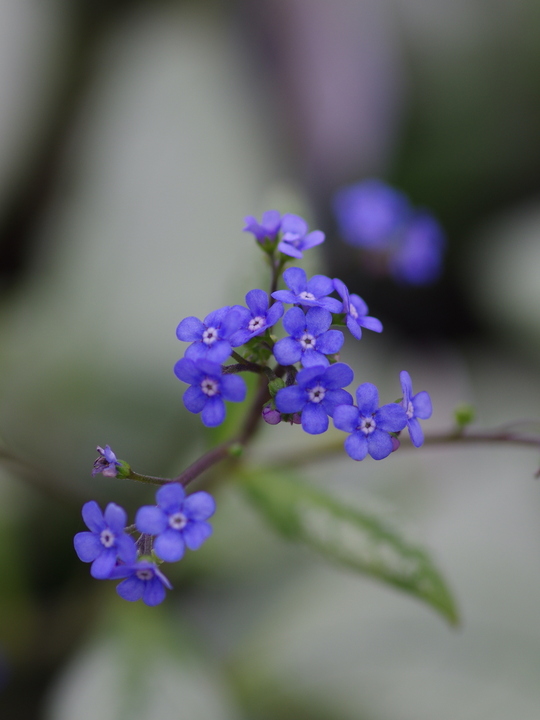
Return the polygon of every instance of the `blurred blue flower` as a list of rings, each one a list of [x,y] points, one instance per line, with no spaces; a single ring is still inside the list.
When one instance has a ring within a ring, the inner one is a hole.
[[[413,217],[405,230],[400,243],[389,260],[390,271],[395,278],[406,283],[418,285],[434,282],[440,275],[442,270],[445,239],[441,226],[431,214],[423,211],[418,213]]]
[[[333,418],[335,427],[346,432],[351,433],[345,441],[344,446],[346,451],[352,459],[360,461],[369,453],[376,461],[388,456],[394,448],[390,432],[398,432],[404,428],[407,423],[407,418],[403,407],[399,404],[394,403],[385,405],[379,408],[379,397],[377,387],[371,383],[363,383],[357,388],[356,393],[358,407],[350,405],[342,405],[335,409]]]
[[[325,235],[321,230],[316,230],[308,233],[308,226],[305,220],[299,216],[292,214],[287,214],[283,216],[281,224],[282,235],[281,240],[278,246],[278,250],[284,254],[299,259],[303,257],[303,251],[309,249],[322,243],[325,239]]]
[[[91,575],[97,579],[107,579],[118,558],[127,564],[135,561],[137,554],[135,542],[132,537],[123,533],[127,523],[127,515],[123,508],[113,503],[108,503],[104,515],[95,501],[86,502],[82,509],[82,516],[90,532],[79,532],[74,537],[74,546],[79,559],[85,562],[92,562]]]
[[[178,561],[184,556],[185,546],[192,550],[197,550],[212,533],[212,526],[206,521],[215,513],[215,501],[209,493],[203,491],[195,492],[186,498],[184,488],[178,483],[170,483],[162,486],[156,493],[157,506],[143,506],[138,510],[135,521],[136,527],[140,532],[157,536],[154,541],[154,549],[159,558],[165,561],[172,562]]]
[[[263,214],[262,219],[260,224],[254,216],[248,216],[243,220],[246,224],[243,230],[245,232],[251,232],[259,243],[263,244],[266,240],[271,242],[275,240],[282,224],[280,213],[275,210],[269,210]]]

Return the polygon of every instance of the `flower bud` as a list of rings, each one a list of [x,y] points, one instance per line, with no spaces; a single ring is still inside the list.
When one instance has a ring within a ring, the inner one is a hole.
[[[264,406],[262,413],[262,417],[265,422],[271,425],[278,425],[281,421],[281,413],[277,410],[269,406]]]

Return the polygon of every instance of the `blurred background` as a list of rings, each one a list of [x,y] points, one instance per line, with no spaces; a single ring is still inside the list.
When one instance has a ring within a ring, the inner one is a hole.
[[[382,337],[365,332],[361,342],[346,344],[341,357],[355,367],[357,381],[376,382],[386,403],[399,396],[398,371],[408,369],[417,390],[429,389],[436,411],[425,432],[450,428],[453,408],[462,401],[475,404],[479,426],[540,417],[540,5],[534,0],[205,0],[0,0],[0,434],[4,446],[25,461],[0,464],[0,715],[19,720],[121,719],[289,720],[537,720],[540,713],[540,489],[533,477],[540,459],[535,451],[505,447],[432,448],[394,455],[382,463],[341,458],[306,469],[305,479],[356,505],[375,503],[398,515],[433,553],[458,599],[463,625],[452,631],[429,609],[396,591],[328,565],[273,536],[235,487],[219,488],[213,539],[168,572],[175,589],[158,609],[118,599],[112,583],[94,581],[73,551],[72,535],[84,528],[79,507],[90,498],[134,508],[152,501],[152,490],[89,474],[97,445],[109,444],[140,473],[174,476],[212,441],[182,406],[183,389],[171,369],[186,347],[175,338],[175,327],[187,315],[203,316],[226,303],[241,303],[246,292],[269,282],[252,237],[242,233],[243,218],[272,208],[303,215],[328,238],[308,259],[309,269],[344,278],[386,327]],[[381,177],[440,218],[448,240],[444,275],[435,285],[414,288],[371,276],[339,238],[331,211],[334,192],[345,184],[371,177]],[[265,428],[252,454],[315,446],[317,438],[283,426]]]

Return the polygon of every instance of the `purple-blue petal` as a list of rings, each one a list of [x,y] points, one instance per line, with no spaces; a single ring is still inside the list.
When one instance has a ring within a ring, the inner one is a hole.
[[[328,295],[334,291],[334,286],[333,282],[329,277],[322,275],[315,275],[307,282],[307,291],[313,294],[317,299]]]
[[[393,447],[391,436],[386,432],[378,428],[377,428],[367,437],[368,451],[372,458],[376,460],[380,460],[391,454]]]
[[[304,368],[309,367],[320,366],[328,367],[330,363],[324,354],[313,349],[310,349],[303,352],[301,358],[302,364]]]
[[[407,423],[407,416],[401,404],[391,403],[380,407],[375,414],[374,417],[377,427],[388,432],[398,432],[402,430]]]
[[[328,429],[329,421],[328,416],[321,404],[317,404],[311,402],[307,403],[302,412],[301,424],[305,432],[312,434],[319,434],[323,433]]]
[[[318,336],[328,331],[332,323],[332,317],[331,313],[321,307],[313,307],[308,310],[305,316],[305,326],[308,332],[313,335]]]
[[[167,514],[171,514],[177,512],[181,509],[182,504],[185,497],[185,491],[182,485],[177,482],[170,482],[161,486],[156,493],[156,501],[160,509]]]
[[[427,391],[421,391],[416,395],[412,398],[412,402],[415,416],[421,419],[427,419],[431,417],[432,413],[432,405],[430,396]]]
[[[325,372],[323,378],[325,387],[331,390],[344,387],[350,384],[354,378],[353,370],[346,363],[337,363],[330,366]]]
[[[107,525],[113,532],[116,536],[123,531],[127,524],[127,514],[123,508],[114,503],[109,503],[106,508],[104,515],[104,518]]]
[[[201,419],[204,425],[208,427],[215,427],[221,424],[225,418],[226,413],[225,404],[220,396],[216,395],[217,396],[210,397],[202,411],[201,415]]]
[[[290,257],[297,259],[301,259],[303,256],[303,252],[289,241],[282,239],[278,245],[278,250],[282,253]]]
[[[353,336],[357,339],[361,339],[362,333],[361,327],[357,321],[351,315],[347,315],[346,319],[346,323],[347,327]]]
[[[343,312],[343,303],[337,299],[328,297],[324,297],[319,299],[319,305],[327,310],[332,313],[337,314]]]
[[[232,351],[231,343],[227,340],[219,339],[206,349],[204,356],[205,359],[214,363],[220,364],[226,360],[231,355]],[[203,343],[199,347],[206,347]]]
[[[224,318],[221,325],[219,334],[220,338],[227,339],[235,332],[241,328],[244,318],[244,314],[241,309],[231,308]]]
[[[185,543],[190,550],[197,550],[213,532],[212,526],[208,522],[202,521],[191,522],[186,525],[182,532]]]
[[[108,579],[112,570],[116,566],[117,551],[115,547],[103,548],[103,551],[93,562],[90,569],[90,574],[96,579]]]
[[[145,583],[134,575],[132,575],[119,584],[116,589],[119,596],[128,601],[133,602],[142,598],[144,590]]]
[[[271,327],[283,316],[284,310],[283,304],[280,302],[275,302],[270,308],[267,313],[266,318],[266,323],[267,327]]]
[[[177,361],[174,367],[174,373],[180,380],[191,385],[198,383],[202,378],[202,373],[193,360],[184,357]]]
[[[288,213],[283,216],[281,223],[281,228],[284,236],[297,237],[302,237],[307,233],[308,227],[307,222],[301,217],[295,214]]]
[[[368,382],[360,385],[356,391],[357,404],[361,415],[365,416],[369,416],[373,414],[377,411],[379,403],[379,395],[377,387],[373,384]]]
[[[344,342],[344,334],[338,330],[329,330],[329,331],[322,333],[318,338],[316,342],[316,349],[325,355],[338,353]]]
[[[348,455],[353,459],[357,461],[361,461],[366,457],[368,450],[368,443],[362,432],[354,432],[344,441],[344,447]]]
[[[164,531],[168,524],[168,517],[159,507],[153,506],[142,506],[137,512],[135,520],[135,525],[140,532],[152,535],[156,535]]]
[[[302,268],[290,267],[283,274],[283,278],[286,284],[295,295],[297,295],[305,289],[307,284],[307,277],[305,272]],[[279,297],[275,299],[281,300],[283,298]],[[277,296],[272,293],[273,298]]]
[[[408,422],[408,429],[412,444],[416,447],[420,447],[424,441],[424,436],[422,428],[419,422],[416,418],[411,418]]]
[[[213,311],[207,315],[204,319],[204,324],[206,328],[212,327],[217,328],[221,325],[228,314],[230,310],[230,306],[225,306]]]
[[[99,532],[105,528],[106,524],[98,504],[96,501],[89,501],[82,506],[82,516],[85,523],[90,530],[94,532]]]
[[[196,414],[202,411],[209,397],[204,393],[199,385],[193,385],[186,390],[183,396],[183,402],[187,410]]]
[[[295,338],[299,338],[306,330],[306,315],[300,307],[293,307],[286,312],[283,319],[283,327],[288,334]]]
[[[407,371],[400,371],[400,380],[403,396],[404,403],[407,404],[413,392],[412,381],[410,375]]]
[[[103,546],[98,535],[92,532],[79,532],[74,537],[74,548],[80,560],[84,562],[93,562],[103,550]]]
[[[346,390],[340,389],[335,390],[329,390],[327,391],[324,399],[321,404],[322,404],[327,414],[333,417],[334,412],[337,407],[341,405],[352,405],[353,399],[351,395]]]
[[[214,498],[208,493],[204,491],[198,491],[188,496],[183,503],[183,511],[187,518],[198,521],[206,520],[214,514],[216,507]]]
[[[307,234],[302,241],[301,246],[303,250],[311,249],[311,248],[319,245],[324,242],[325,238],[325,234],[320,230],[316,230]]]
[[[358,322],[365,328],[375,332],[379,333],[383,331],[383,326],[380,320],[371,316],[364,316],[359,318]]]
[[[333,421],[336,428],[343,431],[350,433],[355,431],[359,423],[359,419],[360,415],[357,407],[351,405],[341,404],[336,406],[333,413]]]
[[[307,388],[313,384],[317,380],[321,381],[322,378],[326,370],[326,367],[318,366],[320,367],[312,367],[305,369],[301,370],[297,375],[297,384],[302,388]]]
[[[288,337],[280,340],[276,343],[273,349],[274,355],[278,363],[285,366],[288,365],[292,365],[300,361],[302,354],[302,349],[300,343],[293,338]]]
[[[304,389],[297,385],[280,389],[276,395],[275,400],[276,407],[280,412],[289,414],[302,410],[307,401],[307,395]]]
[[[175,562],[179,560],[183,557],[185,550],[185,546],[182,533],[169,527],[154,540],[154,550],[160,559],[169,562]]]
[[[244,379],[237,375],[224,375],[221,380],[221,393],[223,398],[228,401],[237,402],[241,402],[246,398],[247,388]]]
[[[166,593],[165,588],[160,580],[155,576],[150,580],[149,580],[144,583],[143,594],[142,598],[144,603],[148,606],[153,607],[161,603],[165,598]]]
[[[135,562],[137,557],[137,549],[133,537],[132,537],[123,533],[116,538],[116,543],[118,556],[123,562],[131,564]]]
[[[200,340],[205,329],[205,327],[201,320],[193,316],[190,316],[181,321],[176,330],[177,338],[182,341],[189,342],[194,342]]]
[[[259,289],[253,289],[247,293],[245,297],[246,303],[250,310],[253,316],[264,316],[268,309],[269,301],[267,293]]]
[[[368,310],[368,306],[362,298],[356,294],[351,294],[349,298],[350,304],[354,307],[357,312],[359,317],[367,316]]]

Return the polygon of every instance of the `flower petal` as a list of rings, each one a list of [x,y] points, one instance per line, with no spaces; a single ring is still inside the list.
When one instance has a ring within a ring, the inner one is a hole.
[[[274,355],[278,363],[283,366],[292,365],[300,361],[302,354],[302,349],[300,343],[295,339],[291,337],[287,337],[278,341],[273,348]],[[292,308],[296,310],[300,308]]]
[[[253,289],[247,293],[245,297],[246,303],[250,310],[253,316],[265,316],[268,309],[269,301],[267,293],[259,289]]]
[[[175,562],[179,560],[183,557],[185,549],[184,542],[181,532],[168,527],[164,532],[157,537],[154,542],[154,550],[158,557],[167,562]]]
[[[373,384],[368,382],[360,385],[356,391],[357,404],[361,415],[366,416],[372,415],[377,411],[379,403],[379,395],[377,387]]]
[[[85,523],[90,530],[94,532],[99,532],[105,528],[106,524],[98,504],[96,501],[89,501],[83,505],[82,512],[82,516]]]
[[[316,344],[316,349],[325,355],[337,353],[341,348],[344,342],[344,336],[342,332],[338,330],[329,330],[321,334],[318,338]]]
[[[390,403],[379,408],[374,417],[377,427],[384,431],[391,432],[398,432],[405,428],[407,421],[406,413],[401,404],[394,403]]]
[[[224,375],[221,380],[221,393],[223,398],[228,401],[237,402],[241,402],[246,398],[247,388],[244,379],[238,375]]]
[[[153,506],[143,506],[136,512],[135,525],[139,531],[151,535],[156,535],[164,531],[168,524],[168,519],[166,514],[159,507]]]
[[[301,359],[303,367],[312,367],[316,366],[321,367],[329,367],[329,362],[325,355],[318,351],[313,349],[305,351],[302,355]]]
[[[402,389],[404,402],[406,406],[407,405],[411,396],[412,396],[413,390],[411,377],[407,371],[400,371],[400,381]]]
[[[355,431],[359,423],[359,413],[358,408],[352,405],[337,405],[333,413],[333,421],[336,428],[344,431],[350,433]]]
[[[187,342],[192,342],[200,340],[205,329],[205,327],[201,320],[193,316],[190,316],[181,321],[176,330],[177,339]]]
[[[124,599],[131,602],[139,600],[143,595],[145,583],[135,576],[131,576],[119,584],[116,589],[117,593]]]
[[[368,446],[367,441],[364,435],[360,432],[354,432],[345,440],[344,447],[348,455],[353,459],[359,461],[363,460],[367,456]]]
[[[194,551],[200,548],[205,541],[213,532],[212,526],[208,522],[201,521],[197,522],[191,522],[186,525],[182,532],[185,543],[189,549]]]
[[[156,501],[159,507],[164,513],[169,514],[177,512],[181,509],[182,504],[185,497],[185,492],[183,486],[177,482],[169,482],[160,487],[156,494]]]
[[[376,428],[373,433],[367,437],[368,451],[372,458],[376,460],[380,460],[390,455],[393,449],[393,445],[391,437],[388,433],[378,428]]]
[[[278,391],[275,398],[276,407],[280,412],[289,414],[302,410],[307,401],[307,396],[306,391],[297,385],[284,388]]]
[[[183,504],[183,512],[189,519],[198,521],[202,520],[206,520],[214,514],[216,506],[214,498],[208,493],[204,491],[199,491],[189,495],[185,500]]]
[[[431,417],[432,413],[432,405],[430,396],[427,391],[422,391],[412,398],[413,407],[415,414],[415,416],[421,419],[427,419]]]
[[[344,387],[350,384],[354,378],[353,370],[346,363],[337,363],[330,366],[325,372],[323,378],[325,386],[331,390]]]
[[[335,409],[341,405],[353,405],[353,398],[346,390],[340,389],[335,390],[328,390],[322,403],[321,403],[328,415],[333,416]]]
[[[310,402],[303,408],[301,421],[304,431],[310,434],[319,434],[323,433],[328,429],[329,423],[328,415],[320,404],[315,404]]]
[[[308,310],[305,317],[305,326],[308,332],[313,335],[318,336],[328,331],[332,323],[332,317],[331,313],[321,307],[313,307]]]
[[[95,559],[91,566],[90,573],[95,579],[108,579],[112,570],[116,566],[117,548],[108,548],[110,549],[103,548],[103,552]]]
[[[134,539],[130,536],[123,533],[117,537],[116,541],[118,557],[124,562],[130,564],[135,562],[137,557],[137,548]]]
[[[183,357],[174,365],[174,373],[179,379],[191,385],[196,384],[200,381],[202,374],[193,360]]]
[[[291,291],[297,295],[305,289],[307,284],[307,277],[305,272],[302,268],[292,267],[286,270],[283,274],[284,281]],[[276,297],[274,293],[272,296]]]
[[[299,337],[306,331],[306,315],[300,307],[293,307],[286,312],[283,321],[283,327],[287,333],[295,338]]]
[[[408,423],[408,429],[412,444],[416,447],[420,447],[424,441],[424,436],[422,428],[419,422],[416,418],[411,418]]]
[[[103,550],[104,547],[100,541],[99,536],[92,532],[79,532],[74,537],[74,548],[80,560],[84,562],[93,562]]]
[[[158,578],[154,576],[151,580],[145,582],[144,585],[142,598],[144,603],[148,606],[152,607],[161,603],[165,598],[166,592],[164,586]]]
[[[225,405],[221,397],[216,395],[217,396],[210,397],[202,411],[201,418],[204,425],[208,427],[215,427],[221,424],[225,418],[226,412]]]
[[[187,410],[196,414],[202,411],[208,400],[208,396],[204,393],[199,385],[191,385],[185,392],[183,396],[183,403]]]
[[[104,515],[105,523],[106,521],[108,527],[117,535],[123,531],[127,524],[127,515],[126,511],[115,503],[109,503],[106,508]]]

